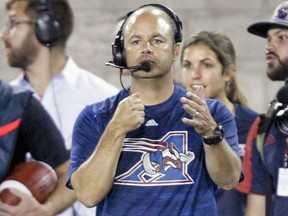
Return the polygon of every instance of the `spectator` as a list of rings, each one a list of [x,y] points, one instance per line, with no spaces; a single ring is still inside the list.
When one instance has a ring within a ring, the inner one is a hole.
[[[80,111],[88,104],[103,100],[107,97],[119,91],[116,88],[106,82],[102,79],[79,67],[67,53],[66,48],[66,44],[73,29],[73,13],[67,0],[40,1],[36,0],[9,0],[6,6],[8,12],[9,20],[6,28],[2,36],[7,52],[7,58],[10,66],[22,69],[22,73],[16,80],[12,81],[12,85],[20,85],[32,91],[49,113],[64,137],[66,148],[70,151],[72,139],[72,131],[75,120]],[[95,209],[88,209],[78,202],[72,207],[61,215],[71,215],[76,213],[84,216],[95,215]],[[44,18],[44,14],[49,15],[49,20]],[[47,28],[51,31],[51,35],[46,32]]]
[[[248,108],[246,98],[240,90],[237,84],[235,75],[236,69],[236,53],[232,42],[228,36],[219,32],[207,31],[202,31],[189,37],[184,41],[180,58],[182,69],[183,81],[187,90],[192,92],[197,93],[198,88],[203,88],[205,97],[219,100],[224,103],[234,116],[238,132],[238,140],[241,151],[241,159],[243,158],[245,149],[245,144],[248,132],[253,122],[258,115],[258,114],[249,108]],[[218,188],[216,192],[216,197],[218,213],[219,216],[245,216],[247,195],[234,189],[228,191],[221,188]]]
[[[288,215],[287,170],[287,161],[288,153],[287,134],[279,124],[282,120],[277,117],[284,111],[284,107],[288,105],[287,94],[287,85],[279,92],[277,100],[272,100],[266,114],[257,119],[249,132],[250,138],[247,142],[247,148],[244,160],[244,170],[248,180],[238,188],[244,192],[249,193],[248,198],[247,210],[246,215],[251,216],[255,215],[260,216],[284,216]],[[267,43],[266,47],[267,77],[273,81],[283,81],[288,79],[288,54],[287,50],[288,44],[288,2],[286,1],[277,6],[270,21],[254,23],[248,27],[248,32],[266,39]]]
[[[0,81],[0,108],[1,112],[0,119],[0,160],[1,164],[0,173],[0,183],[15,167],[15,166],[26,160],[26,154],[30,153],[34,159],[45,162],[55,169],[59,179],[57,188],[49,197],[47,201],[43,204],[38,203],[34,197],[17,190],[11,191],[22,199],[19,204],[15,206],[10,205],[0,202],[0,215],[11,216],[48,216],[57,214],[64,210],[76,200],[75,194],[65,188],[65,184],[69,163],[69,154],[65,148],[64,141],[58,129],[49,115],[37,100],[33,97],[31,92],[17,87],[11,87],[10,85]]]

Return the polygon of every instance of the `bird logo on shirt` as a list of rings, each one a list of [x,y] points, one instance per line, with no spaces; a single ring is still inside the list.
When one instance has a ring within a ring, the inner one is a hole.
[[[144,138],[125,138],[122,152],[127,152],[140,153],[139,159],[125,172],[115,177],[115,184],[124,184],[133,185],[144,184],[148,185],[183,184],[193,183],[194,182],[187,171],[187,167],[190,162],[194,160],[195,156],[193,152],[187,150],[187,134],[184,132],[170,132],[160,140],[155,140]]]

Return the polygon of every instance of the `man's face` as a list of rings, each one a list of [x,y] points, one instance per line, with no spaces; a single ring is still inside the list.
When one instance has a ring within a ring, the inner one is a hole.
[[[13,67],[17,67],[25,69],[32,63],[35,58],[37,54],[37,50],[36,45],[37,40],[35,36],[33,23],[31,21],[29,24],[30,19],[24,12],[27,5],[27,1],[18,1],[13,4],[11,8],[8,12],[8,17],[9,19],[8,24],[5,28],[2,33],[2,39],[5,45],[6,49],[6,53],[9,65]]]
[[[179,49],[179,45],[174,44],[174,36],[172,28],[170,23],[166,14],[160,10],[154,8],[147,10],[147,8],[143,8],[135,12],[128,19],[124,31],[124,44],[126,56],[127,64],[129,66],[133,66],[138,65],[146,61],[150,62],[152,66],[152,70],[148,73],[141,71],[133,73],[134,77],[139,76],[143,78],[150,78],[154,76],[160,76],[169,72],[173,63],[178,55]]]
[[[284,29],[276,28],[275,29],[271,29],[268,31],[267,38],[266,58],[267,66],[267,76],[273,81],[282,81],[288,78],[288,29]]]

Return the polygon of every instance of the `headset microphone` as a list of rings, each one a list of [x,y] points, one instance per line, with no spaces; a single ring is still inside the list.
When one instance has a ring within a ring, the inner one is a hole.
[[[131,71],[132,73],[138,71],[143,70],[141,71],[150,72],[151,68],[151,64],[150,63],[146,61],[147,62],[142,62],[140,65],[136,66],[132,69],[130,69],[130,73]]]
[[[135,66],[131,66],[129,67],[127,66],[123,67],[125,66],[120,66],[115,64],[111,61],[107,62],[106,61],[106,66],[111,66],[122,70],[125,69],[130,71],[131,73],[142,70],[142,71],[149,72],[151,69],[151,65],[150,63],[146,61],[147,62],[143,62],[139,65]]]

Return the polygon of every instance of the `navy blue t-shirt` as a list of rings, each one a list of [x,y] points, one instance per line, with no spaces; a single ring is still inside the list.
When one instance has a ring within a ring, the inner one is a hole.
[[[251,193],[265,196],[267,184],[266,185],[267,177],[267,171],[271,178],[272,186],[273,201],[271,209],[271,216],[288,216],[288,197],[283,196],[279,196],[276,194],[278,181],[278,176],[279,168],[284,168],[284,155],[287,150],[288,146],[287,141],[288,136],[281,133],[277,128],[274,121],[271,126],[266,135],[263,152],[264,154],[264,163],[257,148],[255,140],[251,142],[252,146],[250,151],[246,151],[245,160],[247,156],[248,163],[245,164],[244,168],[246,173],[250,176],[249,181],[245,181],[245,183],[240,189],[247,193]]]
[[[247,195],[236,190],[237,189],[227,190],[222,189],[218,188],[216,192],[216,197],[218,212],[218,216],[244,216],[246,209]],[[235,120],[238,132],[238,137],[240,152],[241,160],[245,153],[246,139],[251,126],[254,121],[257,117],[258,113],[246,107],[239,104],[234,104],[235,110]]]
[[[191,127],[182,122],[182,117],[192,118],[184,111],[180,98],[187,95],[183,88],[175,86],[174,94],[166,101],[158,105],[145,107],[145,121],[139,128],[127,134],[123,144],[122,150],[118,164],[113,187],[107,196],[97,206],[97,215],[123,215],[127,216],[144,215],[182,215],[201,216],[205,215],[216,216],[217,212],[215,196],[216,186],[209,175],[205,163],[205,154],[201,136]],[[74,126],[73,139],[71,153],[71,161],[67,185],[71,188],[70,179],[71,175],[93,152],[106,126],[112,117],[119,102],[128,96],[124,90],[117,95],[97,104],[88,106],[81,112]],[[228,109],[219,101],[206,99],[208,105],[215,121],[223,126],[225,131],[225,138],[235,152],[239,154],[237,131],[234,118]]]

